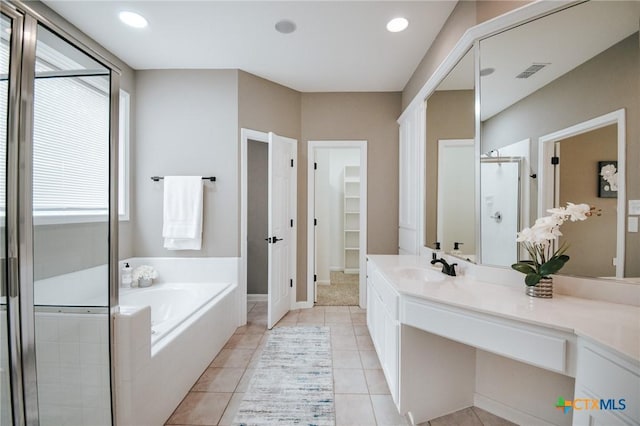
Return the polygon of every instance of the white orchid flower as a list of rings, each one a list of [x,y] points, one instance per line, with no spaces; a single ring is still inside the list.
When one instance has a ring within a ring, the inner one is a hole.
[[[587,204],[578,204],[576,205],[572,203],[568,202],[566,210],[570,220],[574,222],[578,220],[582,221],[587,219],[590,214],[592,208]]]

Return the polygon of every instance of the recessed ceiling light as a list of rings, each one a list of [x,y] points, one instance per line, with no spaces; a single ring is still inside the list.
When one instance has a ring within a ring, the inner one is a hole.
[[[482,77],[490,75],[494,73],[496,69],[489,67],[480,70],[480,76]]]
[[[407,28],[409,23],[407,19],[400,17],[392,19],[388,22],[386,27],[388,31],[393,32],[400,32],[406,29]]]
[[[279,21],[275,24],[275,29],[279,32],[284,34],[288,34],[293,33],[296,29],[297,27],[294,21],[284,19]]]
[[[127,11],[123,11],[119,13],[119,19],[124,23],[129,26],[136,28],[143,28],[147,27],[148,23],[146,19],[138,13]]]

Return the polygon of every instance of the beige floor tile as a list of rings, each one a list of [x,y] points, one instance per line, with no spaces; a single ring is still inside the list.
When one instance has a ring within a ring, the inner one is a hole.
[[[335,396],[336,426],[358,426],[356,425],[370,426],[375,425],[375,418],[369,395],[357,395],[337,394]]]
[[[210,392],[234,392],[244,372],[245,368],[207,368],[193,387],[191,391]]]
[[[364,374],[364,370],[360,369],[339,369],[334,371],[334,392],[337,394],[368,394],[368,390]]]
[[[259,347],[253,354],[248,364],[247,363],[247,368],[256,368],[260,360],[262,353],[262,347]]]
[[[353,351],[335,350],[332,352],[333,368],[336,369],[342,369],[346,368],[351,369],[362,369],[362,365],[360,360],[359,351]]]
[[[325,323],[328,324],[342,323],[351,324],[351,315],[347,312],[325,312]]]
[[[225,410],[223,415],[218,424],[218,426],[231,426],[235,417],[237,411],[244,396],[244,393],[234,393],[231,398]]]
[[[329,324],[327,325],[330,329],[331,335],[355,335],[354,332],[353,326],[350,324]]]
[[[364,350],[360,351],[360,355],[362,364],[364,369],[381,369],[381,367],[377,354],[374,350]]]
[[[332,350],[358,350],[356,339],[354,335],[331,335],[331,340]]]
[[[260,341],[264,336],[261,334],[234,334],[227,342],[225,346],[226,349],[236,349],[234,348],[243,349],[253,349],[257,348]]]
[[[370,394],[388,394],[390,393],[384,374],[382,370],[368,369],[370,370],[364,370],[368,388]]]
[[[247,312],[249,312],[255,307],[256,303],[255,303],[251,302],[253,303],[248,303],[247,306]]]
[[[327,311],[326,310],[324,306],[314,306],[314,307],[308,310],[304,310],[300,312],[304,312],[309,311],[316,313],[322,312],[323,314]]]
[[[503,418],[497,416],[489,412],[477,407],[472,407],[473,411],[478,417],[481,421],[484,426],[517,426],[516,424],[509,421]]]
[[[348,306],[325,306],[324,309],[325,309],[325,313],[335,312],[344,313],[349,313],[350,311],[350,307]]]
[[[351,317],[353,325],[354,324],[366,324],[366,314],[364,313],[351,313]]]
[[[364,336],[362,335],[370,336],[369,331],[367,325],[357,324],[359,325],[353,325],[353,327],[354,331],[357,336]]]
[[[255,369],[249,368],[247,369],[246,369],[236,388],[236,392],[246,392],[248,388],[250,381],[253,376]]]
[[[373,350],[374,348],[372,340],[368,335],[357,335],[356,337],[358,348],[361,350]]]
[[[356,306],[349,306],[349,311],[352,313],[365,313],[366,311],[367,310],[360,308],[362,307]]]
[[[167,424],[172,425],[217,425],[224,411],[228,404],[232,394],[230,393],[189,392],[170,418]]]
[[[250,361],[255,351],[252,349],[222,349],[218,355],[209,366],[212,367],[241,368],[246,368]]]
[[[482,422],[474,412],[472,408],[470,407],[429,421],[430,426],[483,426]]]
[[[246,326],[245,334],[264,334],[267,330],[266,324],[266,320],[263,322],[248,322]]]
[[[377,426],[402,426],[410,424],[405,418],[399,414],[391,396],[389,395],[372,395],[370,396],[376,420]]]
[[[320,319],[316,318],[317,319],[311,319],[299,320],[296,325],[299,326],[324,326],[325,324],[324,319]]]

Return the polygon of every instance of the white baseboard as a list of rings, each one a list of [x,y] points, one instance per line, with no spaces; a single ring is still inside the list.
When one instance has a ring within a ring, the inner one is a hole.
[[[268,300],[268,295],[266,294],[247,294],[247,302],[249,303],[262,302],[267,302]]]
[[[493,414],[520,425],[537,426],[554,426],[553,424],[543,419],[531,415],[505,404],[480,394],[474,392],[474,405]]]
[[[303,301],[298,301],[300,302],[296,302],[292,307],[292,309],[306,309],[313,308],[314,303],[313,302]]]
[[[340,272],[344,271],[344,266],[330,266],[329,270],[332,272]]]
[[[319,285],[329,285],[331,284],[329,280],[318,280],[317,283]]]

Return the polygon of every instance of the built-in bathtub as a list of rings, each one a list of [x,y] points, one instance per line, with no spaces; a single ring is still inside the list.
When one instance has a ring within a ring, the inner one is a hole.
[[[125,308],[149,306],[151,319],[151,345],[153,351],[160,341],[169,335],[178,327],[199,313],[202,308],[206,306],[233,285],[232,283],[215,283],[168,283],[158,284],[145,288],[123,289],[120,293],[120,306]]]
[[[119,425],[162,425],[234,332],[238,324],[237,280],[238,258],[136,258],[126,260],[134,267],[144,264],[153,266],[159,273],[158,282],[147,288],[120,289],[120,311],[115,317],[117,396],[116,412]]]

